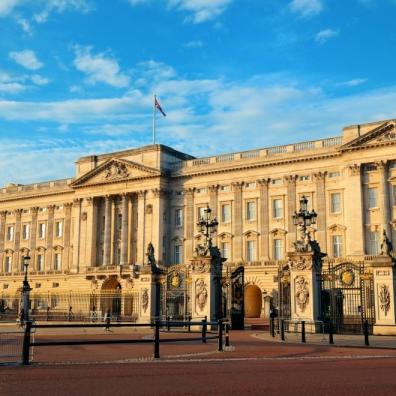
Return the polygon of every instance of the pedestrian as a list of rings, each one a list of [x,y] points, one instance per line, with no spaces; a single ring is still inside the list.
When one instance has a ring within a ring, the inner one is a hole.
[[[68,317],[68,321],[71,321],[73,318],[72,306],[69,307]]]
[[[108,332],[112,331],[110,329],[111,317],[110,308],[106,313],[104,317],[105,325],[105,331],[110,331]]]

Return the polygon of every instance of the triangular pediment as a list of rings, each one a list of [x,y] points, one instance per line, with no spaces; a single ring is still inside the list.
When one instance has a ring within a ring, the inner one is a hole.
[[[390,143],[396,143],[396,120],[392,120],[384,123],[363,135],[356,138],[340,147],[341,151],[365,147],[380,145]]]
[[[73,188],[101,184],[106,184],[121,181],[136,180],[160,176],[161,172],[156,169],[124,159],[112,158],[99,166],[83,175],[74,181],[71,185]]]

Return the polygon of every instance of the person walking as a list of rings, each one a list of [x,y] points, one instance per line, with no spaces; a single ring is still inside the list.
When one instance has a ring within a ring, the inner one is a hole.
[[[105,331],[106,331],[110,332],[111,330],[110,331],[111,315],[110,310],[109,308],[105,315],[104,319],[105,323]]]

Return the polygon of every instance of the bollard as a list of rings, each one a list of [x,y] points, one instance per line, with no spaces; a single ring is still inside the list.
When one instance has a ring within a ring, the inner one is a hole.
[[[218,322],[218,351],[223,351],[223,322],[224,321],[220,320]]]
[[[275,337],[275,323],[274,318],[271,318],[270,321],[270,328],[272,337]]]
[[[225,346],[228,347],[230,346],[229,339],[229,323],[226,323],[225,326]]]
[[[366,319],[364,322],[364,338],[365,346],[369,346],[369,327],[368,322]]]
[[[332,323],[330,320],[329,325],[329,344],[333,345],[334,343],[333,334],[333,330]]]
[[[30,364],[29,360],[30,356],[30,340],[32,323],[31,321],[27,321],[26,323],[24,336],[22,354],[22,364],[24,365],[28,365]]]
[[[154,358],[160,358],[159,343],[160,342],[159,337],[160,324],[159,320],[156,320],[155,323],[155,333],[154,338],[155,336],[154,343]]]
[[[202,343],[206,343],[206,332],[207,328],[206,321],[204,320],[202,320]]]
[[[188,332],[191,332],[191,322],[190,324],[191,320],[191,315],[189,315],[188,318]]]
[[[166,317],[167,323],[167,330],[169,333],[170,329],[170,317],[168,316]]]
[[[305,321],[302,321],[301,324],[301,338],[302,336],[301,341],[302,343],[306,343],[305,327]]]
[[[282,341],[285,341],[285,335],[284,326],[284,322],[283,318],[280,322],[281,338]]]

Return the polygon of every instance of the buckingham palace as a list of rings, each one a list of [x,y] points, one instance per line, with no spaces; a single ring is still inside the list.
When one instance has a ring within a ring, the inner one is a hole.
[[[279,305],[279,287],[283,269],[297,236],[297,229],[292,216],[298,210],[301,198],[306,197],[308,209],[317,212],[316,222],[310,226],[310,233],[326,255],[323,268],[346,262],[364,264],[366,273],[372,273],[377,264],[377,257],[388,255],[393,259],[392,245],[396,247],[396,119],[344,127],[341,135],[324,139],[197,158],[164,145],[157,144],[110,153],[90,155],[77,159],[75,175],[69,178],[24,185],[9,183],[0,189],[0,296],[3,310],[17,310],[18,298],[24,274],[24,256],[30,256],[29,275],[33,308],[55,311],[68,299],[63,308],[77,311],[79,296],[115,291],[132,296],[136,293],[137,267],[143,273],[147,263],[147,245],[152,244],[158,264],[164,269],[189,264],[202,237],[196,225],[208,206],[219,223],[213,241],[225,259],[223,271],[230,272],[239,265],[245,268],[245,315],[249,317],[267,316],[271,304]],[[134,303],[124,300],[122,310],[132,312]],[[394,305],[394,284],[391,280],[387,292]]]

